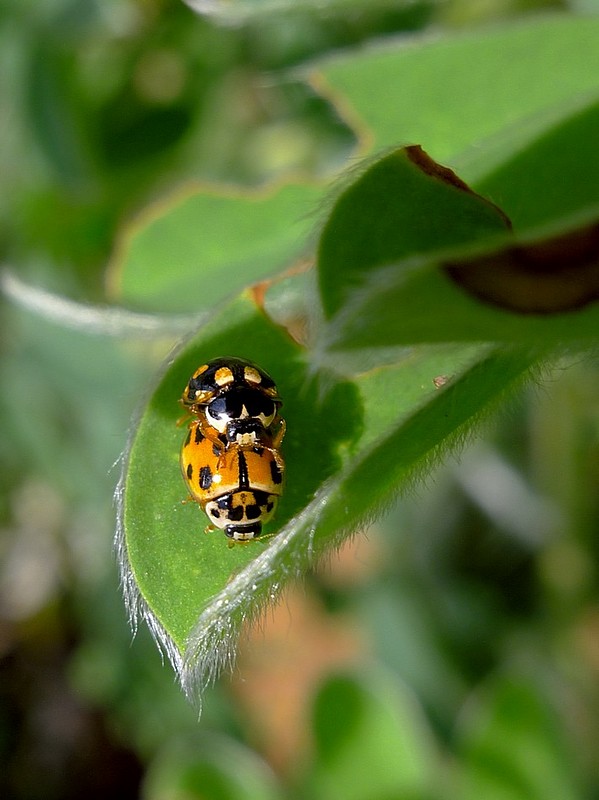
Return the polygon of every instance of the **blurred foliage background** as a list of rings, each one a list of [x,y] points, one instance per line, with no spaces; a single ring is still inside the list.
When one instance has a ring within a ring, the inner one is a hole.
[[[3,299],[0,346],[0,797],[22,800],[111,796],[157,798],[483,798],[490,800],[599,798],[599,622],[598,589],[599,375],[592,361],[570,364],[527,392],[457,464],[449,464],[297,588],[244,643],[237,672],[206,693],[202,719],[188,706],[145,629],[131,643],[111,552],[114,515],[111,499],[130,418],[175,337],[109,336],[73,329]],[[355,138],[327,103],[302,82],[298,69],[307,59],[377,37],[471,26],[548,10],[570,13],[599,10],[594,3],[511,0],[296,4],[228,26],[197,16],[179,0],[5,0],[0,11],[0,58],[2,85],[0,236],[3,261],[22,282],[77,302],[106,304],[105,268],[123,223],[165,191],[192,179],[253,186],[289,172],[330,177],[353,153]]]

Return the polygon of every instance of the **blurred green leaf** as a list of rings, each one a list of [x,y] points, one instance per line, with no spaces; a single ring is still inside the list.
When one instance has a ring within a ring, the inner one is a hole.
[[[185,741],[174,739],[152,762],[144,781],[143,800],[189,800],[193,798],[205,798],[209,800],[274,800],[284,797],[269,767],[250,750],[235,742],[222,736],[208,735]]]
[[[329,678],[321,688],[315,700],[313,714],[313,730],[315,742],[315,757],[307,778],[308,786],[303,795],[318,800],[335,800],[341,796],[346,800],[390,800],[395,797],[407,800],[429,797],[431,789],[438,777],[439,761],[423,713],[410,693],[383,673],[359,675],[340,675]]]
[[[341,53],[315,65],[312,83],[338,104],[345,118],[352,120],[370,151],[404,143],[419,143],[439,161],[454,161],[460,152],[474,158],[483,141],[499,133],[517,135],[524,122],[530,126],[537,114],[542,118],[547,109],[560,104],[567,106],[576,98],[599,92],[599,19],[561,16],[547,16],[516,24],[440,37],[429,37],[376,44],[359,52]],[[459,171],[467,180],[471,179],[464,158]]]
[[[184,0],[188,5],[200,14],[215,18],[219,22],[229,24],[236,24],[278,13],[283,16],[300,12],[308,14],[312,14],[325,12],[327,14],[361,12],[364,6],[364,0],[306,0]],[[368,5],[382,8],[413,5],[412,0],[381,0],[370,0]]]
[[[147,212],[127,230],[111,264],[109,280],[112,293],[123,302],[154,310],[206,310],[249,285],[260,281],[289,266],[305,252],[307,235],[315,223],[311,216],[323,190],[306,184],[287,184],[253,192],[202,188],[176,195]]]
[[[462,756],[462,773],[458,796],[462,800],[546,800],[551,797],[567,800],[578,800],[582,796],[576,780],[570,753],[563,734],[563,726],[537,683],[520,678],[501,677],[494,680],[484,693],[473,699],[459,728],[459,746]]]
[[[30,474],[45,476],[68,497],[109,495],[116,477],[110,471],[123,447],[123,436],[132,412],[139,400],[139,389],[149,369],[154,370],[169,346],[156,344],[154,353],[143,342],[143,358],[131,340],[126,349],[121,341],[113,337],[84,334],[75,335],[72,329],[43,318],[40,314],[13,307],[4,307],[3,321],[13,333],[10,341],[6,341],[0,364],[0,382],[11,389],[0,396],[0,417],[4,424],[0,447],[0,459],[11,466],[10,472],[16,476],[27,470]],[[39,390],[43,385],[44,402],[39,401]]]
[[[70,80],[73,70],[74,58],[72,54],[57,49],[54,42],[41,41],[37,47],[32,51],[27,84],[28,94],[26,98],[32,131],[48,162],[62,183],[74,188],[90,187],[90,179],[86,174],[89,168],[89,153],[84,134],[85,130],[80,98],[78,98]]]

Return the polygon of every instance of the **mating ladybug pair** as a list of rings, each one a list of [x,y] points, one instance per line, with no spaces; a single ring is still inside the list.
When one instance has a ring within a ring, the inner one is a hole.
[[[287,426],[278,413],[282,403],[273,380],[265,371],[247,360],[236,358],[217,358],[199,367],[189,380],[180,402],[193,416],[181,453],[181,466],[184,478],[192,498],[206,513],[213,527],[220,528],[232,541],[245,542],[259,538],[262,534],[262,527],[273,515],[283,488],[284,463],[279,450]]]

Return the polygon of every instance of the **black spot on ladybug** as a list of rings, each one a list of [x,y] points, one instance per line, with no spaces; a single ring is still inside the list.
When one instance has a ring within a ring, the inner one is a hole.
[[[243,520],[244,510],[243,506],[236,506],[229,510],[228,518],[232,521],[239,521]]]
[[[266,505],[266,509],[267,513],[269,513],[273,510],[274,504],[272,501],[269,501]]]
[[[200,469],[199,476],[199,484],[201,488],[205,490],[209,489],[212,483],[212,472],[208,466],[205,466]]]
[[[220,517],[220,512],[218,508],[211,508],[210,512],[213,517],[217,519]]]
[[[198,444],[203,441],[204,437],[205,438],[198,424],[195,429],[195,434],[194,439],[196,444]]]
[[[189,463],[186,470],[187,477],[190,481],[192,480],[193,472],[193,464]]]
[[[258,519],[261,515],[261,510],[259,506],[255,504],[250,504],[252,505],[247,505],[245,511],[247,519]]]
[[[189,445],[191,438],[191,429],[189,429],[184,445],[185,447]]]
[[[250,487],[248,468],[244,452],[241,449],[239,452],[239,485],[240,489],[249,489]]]

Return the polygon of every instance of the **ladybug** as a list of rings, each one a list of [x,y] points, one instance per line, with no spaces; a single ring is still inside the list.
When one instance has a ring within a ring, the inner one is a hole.
[[[181,402],[198,420],[204,435],[223,450],[234,444],[243,447],[250,447],[259,443],[277,452],[285,432],[285,423],[278,414],[282,404],[275,383],[268,373],[251,362],[241,358],[225,357],[211,360],[198,368],[191,377],[182,395]]]
[[[262,525],[272,518],[283,489],[284,462],[279,449],[287,427],[279,412],[282,403],[273,379],[264,370],[247,360],[232,357],[212,359],[197,369],[188,382],[180,402],[192,415],[188,433],[181,451],[181,469],[192,499],[206,512],[211,524],[208,529],[219,528],[234,542],[245,542],[262,537]]]
[[[258,445],[248,447],[232,444],[224,451],[204,435],[202,421],[194,420],[190,423],[188,434],[181,450],[181,469],[192,499],[197,502],[207,515],[211,523],[207,530],[216,528],[223,529],[226,536],[234,542],[246,542],[260,538],[262,534],[262,526],[272,518],[283,488],[284,463],[279,453],[271,448]]]

